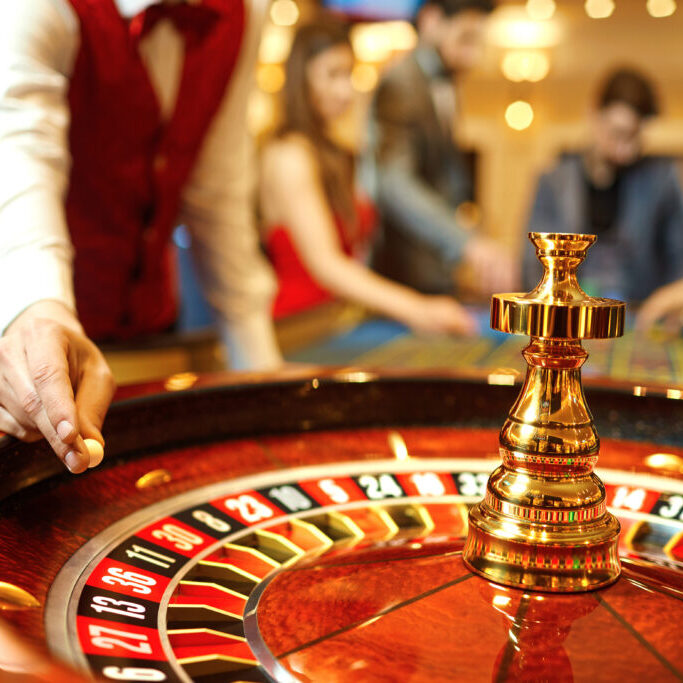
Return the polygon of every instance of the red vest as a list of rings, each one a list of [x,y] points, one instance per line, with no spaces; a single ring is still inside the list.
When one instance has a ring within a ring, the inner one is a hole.
[[[128,27],[112,0],[69,0],[80,20],[80,47],[69,89],[71,120],[69,139],[72,164],[65,214],[75,249],[74,282],[79,317],[87,333],[95,339],[121,339],[167,329],[176,318],[175,276],[170,240],[179,208],[181,193],[194,165],[203,140],[221,102],[238,57],[244,26],[243,0],[224,0],[220,18],[200,41],[188,42],[175,112],[166,124],[162,120],[158,102]]]

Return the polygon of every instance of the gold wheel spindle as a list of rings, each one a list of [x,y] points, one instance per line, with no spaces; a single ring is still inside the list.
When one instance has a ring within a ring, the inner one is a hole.
[[[604,485],[593,471],[599,453],[599,441],[581,384],[581,367],[588,356],[580,340],[622,336],[625,304],[615,300],[589,297],[579,286],[575,271],[596,239],[593,235],[547,233],[529,233],[545,272],[537,287],[527,294],[494,294],[491,309],[491,327],[512,334],[530,335],[531,342],[522,352],[528,365],[525,382],[500,433],[501,466],[489,477],[485,499],[470,510],[468,535],[463,559],[473,571],[493,581],[520,588],[559,592],[574,592],[595,589],[617,580],[620,570],[617,549],[619,522],[606,510]]]

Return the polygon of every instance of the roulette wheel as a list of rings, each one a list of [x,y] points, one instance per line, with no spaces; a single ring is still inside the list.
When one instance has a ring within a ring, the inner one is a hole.
[[[587,385],[588,415],[579,379],[581,335],[618,335],[622,308],[608,301],[599,314],[594,301],[550,303],[540,293],[521,304],[506,294],[494,301],[494,323],[504,330],[526,330],[544,316],[524,354],[531,367],[523,388],[498,383],[497,376],[332,370],[289,378],[179,375],[158,384],[122,389],[105,422],[106,464],[77,478],[63,472],[44,444],[2,443],[0,458],[0,675],[36,680],[175,681],[603,681],[680,680],[683,676],[683,405],[681,388],[592,382]],[[553,260],[589,246],[552,235]],[[601,435],[598,479],[592,471],[599,450],[594,423]],[[560,328],[576,336],[557,341]]]

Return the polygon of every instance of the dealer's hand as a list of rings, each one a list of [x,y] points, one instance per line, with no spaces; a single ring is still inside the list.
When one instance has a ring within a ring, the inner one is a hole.
[[[78,473],[98,464],[102,460],[104,442],[100,429],[116,388],[111,372],[98,348],[88,339],[74,314],[63,305],[55,301],[41,301],[29,307],[12,322],[0,340],[0,430],[23,440],[30,441],[45,437],[56,454],[71,472]]]

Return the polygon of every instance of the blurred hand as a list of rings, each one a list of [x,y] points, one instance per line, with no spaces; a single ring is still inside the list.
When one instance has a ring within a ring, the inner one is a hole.
[[[111,372],[99,350],[86,336],[74,314],[56,301],[41,301],[31,306],[14,320],[0,340],[0,430],[27,442],[45,437],[56,454],[70,471],[76,473],[84,471],[90,466],[90,457],[84,439],[94,439],[103,445],[104,441],[100,430],[115,389],[115,384]]]
[[[481,237],[472,237],[465,246],[463,256],[464,263],[471,270],[479,292],[486,295],[514,291],[518,288],[519,274],[519,266],[517,260],[502,246],[490,239]]]
[[[638,312],[636,319],[636,329],[641,332],[649,330],[661,321],[666,331],[674,336],[683,330],[683,279],[657,289],[642,305]]]
[[[425,296],[419,295],[416,300],[416,304],[403,321],[416,333],[447,334],[452,334],[470,336],[478,333],[478,324],[476,320],[465,308],[452,298],[448,296]]]

